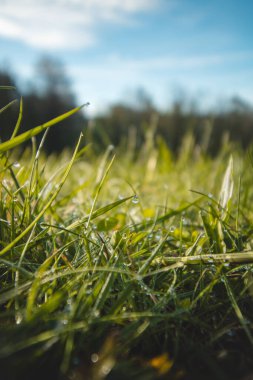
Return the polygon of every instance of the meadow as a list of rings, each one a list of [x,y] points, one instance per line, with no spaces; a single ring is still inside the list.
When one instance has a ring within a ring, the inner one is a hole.
[[[10,139],[0,145],[0,380],[31,379],[97,380],[108,379],[170,379],[246,379],[253,371],[253,271],[252,229],[253,167],[251,148],[246,151],[225,139],[218,156],[209,157],[204,145],[196,144],[191,132],[183,138],[179,152],[175,157],[161,138],[156,139],[151,125],[147,131],[144,143],[137,153],[132,140],[126,141],[124,147],[115,149],[111,144],[102,154],[94,154],[92,142],[83,148],[81,135],[73,152],[65,151],[58,155],[45,156],[42,145],[55,124],[79,111],[79,107],[33,130],[19,134],[22,117],[22,104],[21,100],[19,116]],[[34,137],[44,130],[44,134],[39,146]],[[20,145],[26,141],[32,142],[27,148],[20,150]]]

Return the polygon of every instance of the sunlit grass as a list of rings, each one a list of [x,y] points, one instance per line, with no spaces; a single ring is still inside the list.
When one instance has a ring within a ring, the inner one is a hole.
[[[214,379],[239,378],[253,368],[252,356],[253,334],[252,329],[253,263],[252,230],[252,166],[248,155],[225,145],[218,157],[210,159],[188,134],[182,143],[181,153],[175,158],[162,141],[154,141],[147,135],[146,142],[138,154],[109,146],[106,152],[97,157],[90,146],[80,149],[81,136],[73,153],[65,152],[58,156],[45,157],[43,153],[43,138],[39,147],[25,150],[17,162],[18,152],[11,150],[38,132],[60,121],[61,117],[24,135],[17,135],[23,108],[21,103],[19,117],[14,134],[10,140],[1,144],[0,194],[0,358],[2,379],[60,378],[65,379]]]

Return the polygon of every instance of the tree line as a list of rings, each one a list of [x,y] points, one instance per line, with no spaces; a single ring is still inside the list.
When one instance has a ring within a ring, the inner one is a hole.
[[[238,97],[231,99],[223,110],[218,110],[211,112],[201,112],[192,107],[184,107],[183,101],[178,100],[165,111],[158,110],[154,105],[151,98],[144,93],[140,94],[139,100],[134,106],[123,103],[114,104],[103,114],[98,115],[89,120],[82,112],[78,113],[51,129],[44,146],[46,153],[59,152],[66,148],[74,146],[81,131],[85,130],[85,136],[86,142],[92,143],[96,151],[100,151],[110,144],[123,149],[130,146],[138,152],[150,131],[155,142],[159,136],[163,139],[172,151],[176,154],[180,148],[184,136],[191,131],[195,139],[196,143],[204,147],[207,153],[214,155],[218,152],[222,144],[229,139],[245,149],[253,143],[253,109],[251,105]],[[25,131],[35,126],[43,123],[77,106],[75,96],[71,90],[71,86],[63,67],[60,63],[51,59],[45,58],[39,61],[37,68],[37,81],[33,84],[22,94],[24,106],[21,131]],[[9,138],[15,125],[19,113],[18,105],[9,107],[5,112],[0,114],[0,139],[3,141]],[[6,70],[0,70],[0,85],[17,86],[14,76]],[[16,95],[11,91],[0,91],[0,108],[9,103]]]
[[[36,126],[44,123],[64,113],[77,106],[75,96],[71,90],[70,82],[61,63],[50,58],[43,58],[38,63],[35,71],[36,75],[35,81],[27,87],[26,91],[20,91],[14,76],[7,70],[0,70],[0,86],[14,86],[16,90],[10,91],[0,91],[0,109],[17,97],[22,95],[23,101],[23,114],[20,132],[26,131]],[[84,114],[79,112],[50,129],[48,136],[44,144],[44,150],[48,153],[57,153],[64,149],[75,145],[80,134],[85,128],[87,121]],[[16,103],[4,112],[0,114],[0,138],[3,142],[11,136],[19,114],[19,105]],[[38,143],[42,136],[37,136]]]

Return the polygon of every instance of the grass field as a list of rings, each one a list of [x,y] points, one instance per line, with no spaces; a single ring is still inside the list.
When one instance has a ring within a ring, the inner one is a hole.
[[[183,139],[181,150],[175,159],[163,141],[154,139],[152,131],[147,134],[145,143],[137,155],[130,142],[124,149],[115,149],[111,145],[100,157],[94,154],[91,146],[79,148],[80,140],[75,151],[46,158],[43,153],[43,138],[40,147],[27,148],[20,158],[15,148],[45,128],[44,139],[54,124],[70,113],[30,132],[18,135],[22,111],[21,103],[20,116],[11,139],[0,145],[0,285],[0,379],[67,379],[71,380],[130,379],[170,379],[244,379],[253,374],[253,250],[252,229],[253,171],[251,153],[242,151],[226,142],[218,156],[212,159],[206,155],[204,146],[196,146],[191,133]]]

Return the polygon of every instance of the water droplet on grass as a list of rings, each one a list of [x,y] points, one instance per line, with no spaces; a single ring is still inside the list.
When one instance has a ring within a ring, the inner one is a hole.
[[[139,199],[135,194],[134,197],[132,199],[132,203],[134,204],[138,204],[139,203]]]
[[[107,376],[110,372],[112,368],[112,367],[111,363],[105,363],[102,367],[101,371],[103,374],[103,375]]]
[[[229,332],[228,330],[226,334],[230,337],[234,337],[235,336],[235,332],[233,330],[229,330]]]
[[[100,312],[97,310],[95,310],[93,314],[94,317],[97,318],[100,316]]]
[[[91,360],[93,363],[97,363],[99,359],[99,355],[97,353],[93,353],[91,356]]]
[[[2,182],[2,183],[4,187],[8,187],[9,183],[9,180],[8,182],[5,178]]]
[[[163,236],[159,233],[158,232],[155,236],[155,241],[160,241],[160,240],[162,237]]]
[[[15,162],[13,165],[14,168],[20,168],[20,163],[19,162]]]
[[[15,318],[16,324],[18,325],[22,322],[23,318],[22,314],[19,312],[17,312]]]

